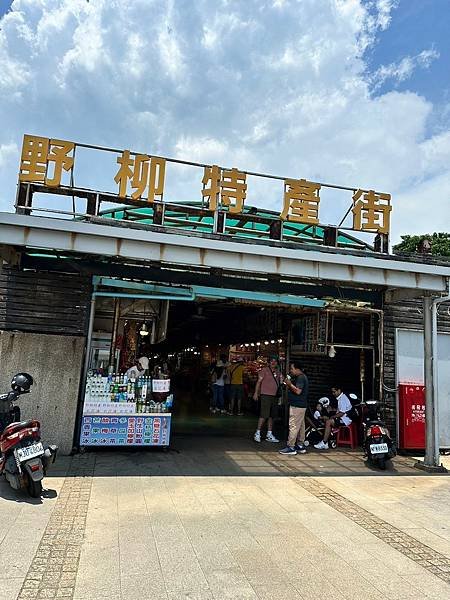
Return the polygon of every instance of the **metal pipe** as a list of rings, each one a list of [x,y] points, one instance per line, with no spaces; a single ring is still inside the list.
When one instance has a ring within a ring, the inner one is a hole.
[[[114,366],[115,358],[115,350],[120,317],[120,298],[115,297],[114,302],[114,310],[112,331],[111,340],[110,352],[109,357],[109,367]]]
[[[73,447],[78,448],[80,439],[81,425],[86,387],[87,374],[89,369],[89,364],[95,313],[95,295],[93,294],[91,298],[89,319],[84,358],[78,401],[73,442]]]
[[[434,408],[434,384],[435,386],[434,378],[433,359],[435,351],[434,345],[432,307],[433,301],[429,295],[423,298],[424,324],[424,373],[425,395],[425,418],[426,440],[426,449],[424,463],[427,466],[438,466],[435,460],[435,456],[434,441],[435,437],[434,426],[435,421]]]
[[[208,164],[182,160],[155,155],[151,155],[153,158],[162,159],[172,163],[200,167],[212,167]],[[88,144],[80,143],[76,143],[75,145],[82,148],[117,153],[122,153],[124,150]],[[285,180],[290,178],[286,176],[281,176],[249,171],[241,171],[250,176],[273,179],[284,181]],[[360,189],[364,192],[370,191],[362,188],[344,186],[319,182],[314,182],[324,187],[355,192]],[[144,153],[130,151],[130,154],[134,156],[140,154],[146,154]],[[222,170],[230,170],[230,167],[221,167]]]
[[[110,292],[106,292],[100,291],[94,293],[94,297],[105,297],[137,299],[162,300],[192,301],[195,300],[195,295],[191,296],[181,296],[176,295],[172,296],[166,295],[159,295],[130,293]]]
[[[424,297],[424,348],[426,408],[425,414],[426,426],[426,449],[424,465],[428,467],[440,467],[440,443],[439,420],[439,387],[438,382],[439,378],[438,363],[438,305],[442,303],[450,300],[450,280],[447,280],[447,294],[438,298]],[[431,353],[428,356],[427,351]]]

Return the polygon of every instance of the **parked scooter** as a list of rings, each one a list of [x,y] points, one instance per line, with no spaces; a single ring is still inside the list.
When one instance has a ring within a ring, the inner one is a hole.
[[[36,420],[20,421],[20,410],[17,406],[13,406],[13,402],[17,400],[19,396],[30,392],[30,388],[33,384],[33,378],[28,373],[19,373],[12,379],[11,384],[12,391],[0,396],[0,474],[4,474],[13,489],[25,488],[31,497],[36,498],[40,497],[42,493],[42,479],[47,473],[49,467],[55,460],[58,448],[56,445],[44,446],[41,440],[40,423]]]
[[[396,454],[396,449],[385,423],[381,420],[378,408],[378,403],[374,400],[364,402],[367,408],[367,413],[364,419],[364,435],[363,446],[368,462],[382,470],[386,470],[386,461],[393,458]]]

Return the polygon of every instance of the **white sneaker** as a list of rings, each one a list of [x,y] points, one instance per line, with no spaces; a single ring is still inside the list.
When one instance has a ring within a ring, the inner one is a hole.
[[[325,443],[322,441],[317,444],[314,445],[315,448],[321,450],[328,450],[329,448],[328,443]]]
[[[279,443],[279,440],[271,433],[269,434],[267,434],[266,439],[267,442],[275,443]]]
[[[260,443],[261,441],[261,436],[259,432],[255,432],[254,437],[254,441]]]

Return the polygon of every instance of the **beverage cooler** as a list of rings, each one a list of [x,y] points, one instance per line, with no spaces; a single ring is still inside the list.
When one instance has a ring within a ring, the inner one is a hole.
[[[170,442],[171,422],[171,412],[173,397],[170,393],[170,379],[153,379],[149,377],[140,377],[129,381],[125,375],[105,375],[90,372],[87,377],[80,437],[80,446],[153,446],[168,447]]]
[[[398,448],[406,450],[411,449],[425,449],[425,386],[414,383],[400,383],[398,395]]]

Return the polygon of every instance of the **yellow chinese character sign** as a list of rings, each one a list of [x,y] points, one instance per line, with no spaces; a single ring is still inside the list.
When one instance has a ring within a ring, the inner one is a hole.
[[[70,188],[75,190],[74,177],[75,152],[80,148],[94,149],[95,147],[63,140],[24,134],[20,165],[19,182],[41,184],[44,192],[54,191],[61,186],[64,173],[70,174]],[[198,164],[141,154],[125,150],[117,155],[117,151],[105,148],[97,148],[115,155],[118,167],[115,171],[114,181],[118,186],[117,197],[111,196],[111,191],[105,192],[111,200],[118,202],[128,198],[129,203],[144,201],[150,203],[164,201],[166,162],[181,163],[198,167]],[[202,190],[203,208],[212,211],[222,210],[226,213],[235,215],[243,213],[247,196],[247,173],[234,168],[225,169],[217,165],[207,166],[203,166]],[[319,224],[320,193],[322,188],[335,187],[316,183],[303,179],[284,179],[283,206],[276,223],[282,240],[282,221],[295,222],[313,226]],[[353,230],[382,234],[389,234],[392,207],[390,194],[353,189],[351,211],[353,215]],[[251,173],[255,177],[272,177],[268,175]],[[80,197],[86,198],[86,188],[80,188],[83,192]],[[67,194],[67,189],[59,193]],[[38,188],[34,185],[32,191]]]
[[[314,225],[319,224],[319,207],[320,199],[319,192],[321,185],[302,179],[298,180],[292,179],[286,179],[284,182],[285,191],[284,192],[284,202],[283,209],[280,215],[280,219]]]
[[[62,174],[63,170],[70,171],[73,169],[74,161],[73,155],[75,146],[72,142],[35,136],[25,135],[23,142],[19,177],[19,181],[24,182],[39,182],[51,187],[57,187],[61,185]]]
[[[212,211],[218,210],[220,201],[222,207],[228,207],[229,212],[233,214],[238,214],[243,212],[246,195],[247,186],[246,181],[246,173],[240,171],[235,168],[227,170],[214,165],[213,166],[204,168],[204,175],[202,181],[203,185],[202,196],[207,202],[207,208]]]
[[[375,232],[383,234],[388,234],[390,230],[390,214],[392,210],[390,194],[378,193],[372,190],[365,192],[362,190],[357,190],[353,196],[353,206],[352,210],[353,216],[353,229],[360,231],[364,231]]]
[[[133,191],[131,196],[134,200],[141,199],[143,195],[147,192],[147,200],[152,203],[157,199],[162,200],[164,191],[165,175],[165,169],[166,163],[165,159],[139,154],[132,156],[129,150],[125,150],[122,155],[117,158],[117,162],[120,166],[118,171],[114,179],[119,186],[119,191],[118,196],[125,199],[127,195],[128,182],[130,182],[130,186]]]

